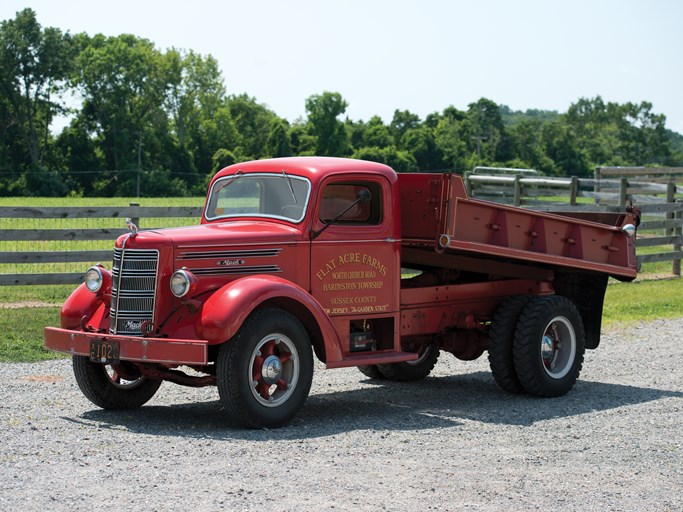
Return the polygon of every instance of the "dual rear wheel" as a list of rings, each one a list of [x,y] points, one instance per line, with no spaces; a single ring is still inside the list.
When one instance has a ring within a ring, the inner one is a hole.
[[[489,332],[489,362],[495,381],[505,390],[514,393],[527,393],[538,396],[551,397],[564,395],[573,387],[581,371],[585,348],[585,334],[580,314],[572,301],[562,296],[546,296],[542,297],[518,296],[507,300],[498,309]]]

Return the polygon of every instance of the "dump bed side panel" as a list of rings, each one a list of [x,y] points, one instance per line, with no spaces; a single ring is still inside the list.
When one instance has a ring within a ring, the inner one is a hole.
[[[573,268],[606,273],[628,279],[636,277],[636,264],[634,239],[627,236],[619,227],[553,214],[537,212],[481,201],[458,198],[449,210],[445,233],[440,242],[443,249],[481,254],[541,263],[553,266]]]
[[[578,269],[608,274],[625,280],[633,280],[636,274],[635,241],[620,229],[627,223],[637,224],[635,215],[630,213],[606,215],[598,212],[562,215],[540,212],[468,198],[461,177],[450,174],[398,174],[401,193],[401,214],[403,245],[434,251],[443,251],[504,260],[538,264],[543,266],[564,269]]]

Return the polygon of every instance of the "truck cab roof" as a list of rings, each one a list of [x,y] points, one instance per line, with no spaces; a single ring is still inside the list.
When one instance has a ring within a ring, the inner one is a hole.
[[[393,183],[396,179],[396,172],[388,166],[380,163],[345,158],[306,156],[302,157],[288,157],[267,159],[234,164],[224,168],[217,173],[212,180],[212,183],[221,178],[240,172],[245,173],[279,173],[283,171],[292,174],[308,178],[314,188],[320,180],[331,174],[344,173],[370,173],[383,175]]]

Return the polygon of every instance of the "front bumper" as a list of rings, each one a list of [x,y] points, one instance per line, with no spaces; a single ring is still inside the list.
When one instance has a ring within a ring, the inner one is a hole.
[[[161,338],[152,338],[132,337],[99,333],[84,332],[51,327],[44,327],[44,346],[49,349],[74,355],[90,356],[90,341],[98,340],[118,342],[120,349],[120,360],[125,361],[130,361],[150,363],[161,363],[171,365],[204,365],[208,363],[208,340],[192,340]]]

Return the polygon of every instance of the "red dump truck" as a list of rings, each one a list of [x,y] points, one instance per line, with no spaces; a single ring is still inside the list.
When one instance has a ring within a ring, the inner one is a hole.
[[[337,158],[303,157],[254,161],[233,165],[218,172],[210,183],[200,225],[174,229],[132,230],[116,240],[111,271],[100,265],[92,267],[61,309],[61,328],[45,327],[45,347],[72,355],[75,378],[84,395],[99,407],[111,409],[136,408],[150,400],[164,380],[187,386],[216,385],[224,410],[236,423],[248,427],[276,427],[288,423],[305,402],[312,382],[314,356],[330,368],[357,366],[369,378],[409,381],[427,377],[442,351],[471,361],[487,351],[495,382],[509,392],[551,397],[567,394],[580,374],[585,349],[595,349],[599,345],[603,299],[609,276],[626,282],[636,278],[635,234],[640,215],[632,207],[621,213],[546,214],[469,198],[459,176],[451,174],[398,173],[379,163]]]

